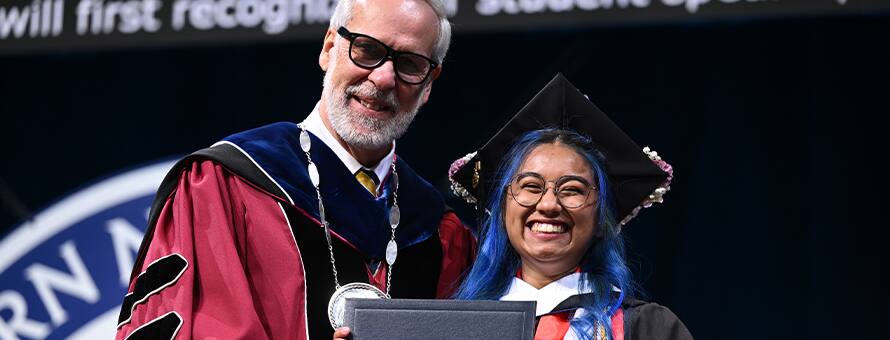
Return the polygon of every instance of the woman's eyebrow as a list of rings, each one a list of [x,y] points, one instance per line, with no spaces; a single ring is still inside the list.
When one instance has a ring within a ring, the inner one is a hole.
[[[557,179],[557,183],[560,184],[573,180],[576,180],[586,184],[590,184],[590,181],[583,177],[575,175],[564,175]]]
[[[535,177],[543,179],[543,177],[541,174],[534,172],[526,171],[528,172],[523,172],[519,173],[516,177],[517,179],[521,179],[527,177]]]

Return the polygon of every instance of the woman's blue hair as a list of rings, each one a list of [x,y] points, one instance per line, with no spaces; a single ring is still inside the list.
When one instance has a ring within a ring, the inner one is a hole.
[[[625,297],[633,296],[635,287],[625,260],[624,241],[618,231],[609,178],[605,170],[605,159],[590,138],[573,131],[558,129],[542,129],[526,133],[516,142],[503,159],[496,173],[487,206],[488,213],[481,222],[479,233],[480,240],[477,258],[462,284],[454,295],[456,299],[481,299],[496,300],[505,295],[521,263],[519,256],[510,244],[505,228],[504,219],[507,186],[530,152],[541,145],[558,143],[574,150],[588,162],[596,177],[598,196],[596,206],[598,213],[597,225],[602,231],[591,244],[582,258],[580,265],[582,276],[578,286],[579,291],[592,291],[582,302],[585,313],[579,318],[571,319],[571,326],[582,339],[594,339],[595,324],[603,325],[608,338],[612,339],[611,316],[621,302],[613,288],[621,289],[621,295]]]

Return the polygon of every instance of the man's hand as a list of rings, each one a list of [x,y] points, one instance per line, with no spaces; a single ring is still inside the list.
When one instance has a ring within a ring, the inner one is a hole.
[[[344,340],[348,337],[350,333],[350,329],[347,327],[341,327],[336,329],[333,335],[334,340]]]

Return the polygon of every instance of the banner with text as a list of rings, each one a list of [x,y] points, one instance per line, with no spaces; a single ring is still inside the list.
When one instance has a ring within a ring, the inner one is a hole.
[[[29,0],[4,0],[0,6],[0,54],[141,46],[186,45],[246,41],[320,39],[337,0]],[[577,27],[629,23],[666,22],[697,19],[746,18],[877,13],[890,11],[890,1],[886,0],[463,0],[443,0],[457,32],[471,32],[527,30],[548,27]]]

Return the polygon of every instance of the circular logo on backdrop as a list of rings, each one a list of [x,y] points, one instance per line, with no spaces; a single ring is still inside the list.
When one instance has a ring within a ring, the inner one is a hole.
[[[90,185],[66,197],[35,215],[33,219],[16,227],[0,241],[0,339],[36,338],[67,339],[114,339],[120,306],[127,291],[129,278],[146,226],[148,212],[155,193],[162,179],[175,161],[162,161],[127,171]]]

